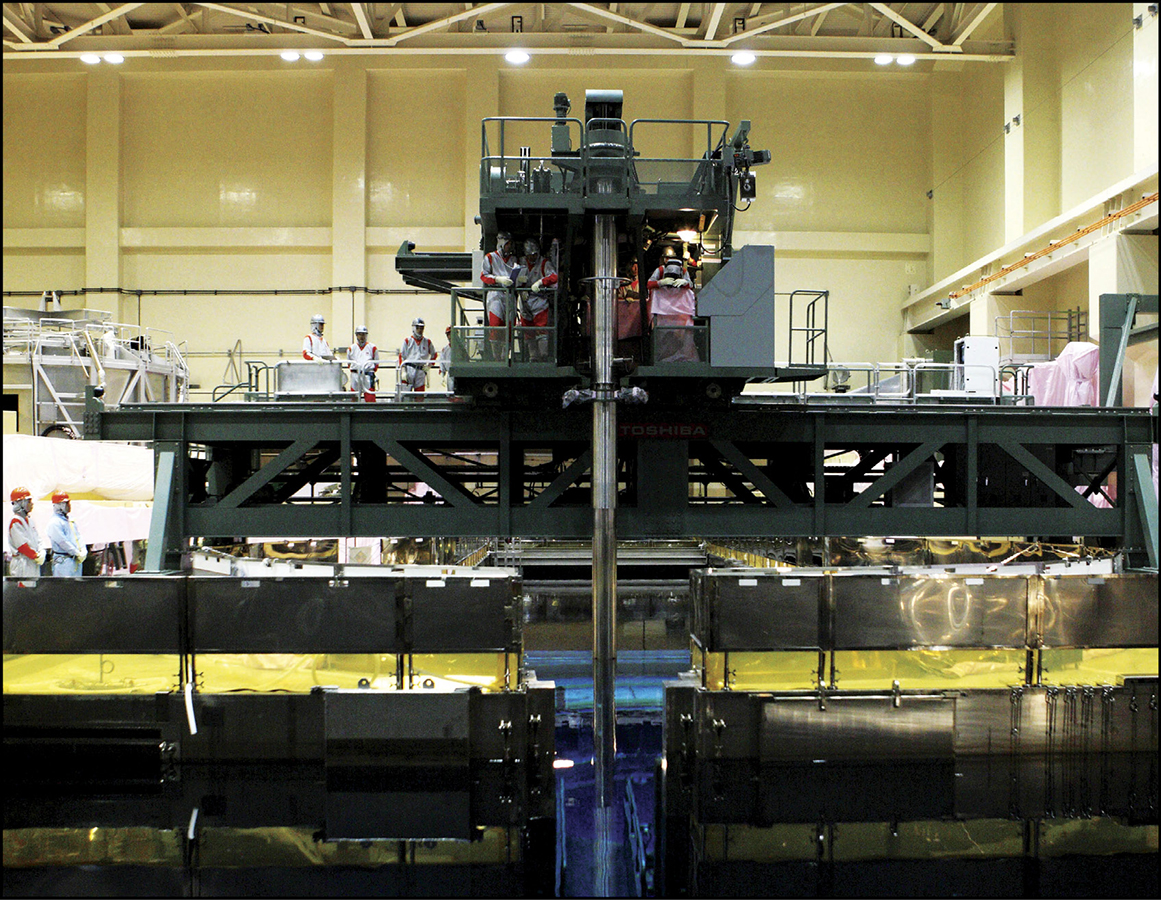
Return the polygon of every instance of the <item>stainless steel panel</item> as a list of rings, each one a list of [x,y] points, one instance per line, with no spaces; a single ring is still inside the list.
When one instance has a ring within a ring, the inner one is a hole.
[[[510,579],[442,576],[438,578],[406,578],[403,593],[410,603],[410,620],[407,637],[411,649],[417,652],[473,652],[500,651],[512,646],[516,640],[515,617],[510,614],[514,602],[513,583]]]
[[[189,579],[193,650],[198,653],[221,652],[384,653],[402,650],[396,626],[398,615],[396,597],[402,578],[352,579],[344,583],[324,578],[277,578],[257,579],[210,577]]]
[[[756,573],[737,574],[721,573],[706,579],[706,587],[712,579],[713,591],[698,602],[712,602],[712,607],[700,621],[709,620],[710,628],[708,649],[712,651],[749,651],[812,648],[819,647],[819,601],[824,579],[820,577],[807,578],[795,575]]]
[[[1020,576],[973,576],[893,577],[876,575],[868,577],[836,577],[831,580],[834,608],[834,649],[878,649],[924,647],[952,647],[977,648],[1025,646],[1028,599],[1027,579]]]
[[[40,578],[34,582],[5,578],[3,584],[3,646],[6,653],[181,653],[180,635],[186,579],[135,575],[128,579],[90,578]]]
[[[376,741],[437,742],[445,752],[463,756],[466,763],[469,728],[469,705],[471,695],[466,691],[444,692],[440,691],[382,692],[357,690],[328,690],[323,693],[325,708],[325,736],[328,741]]]
[[[1043,645],[1047,647],[1119,647],[1156,646],[1158,639],[1158,580],[1156,574],[1123,574],[1098,576],[1060,576],[1043,578],[1042,607],[1039,624]]]
[[[891,697],[828,698],[824,709],[820,708],[817,698],[771,698],[761,706],[759,757],[762,762],[823,759],[827,761],[896,759],[907,758],[928,759],[951,758],[954,748],[955,700],[938,696],[905,696],[897,707]]]
[[[285,360],[276,364],[277,390],[280,394],[288,393],[313,394],[334,392],[342,390],[342,366],[338,363],[323,363],[303,360],[299,361]]]

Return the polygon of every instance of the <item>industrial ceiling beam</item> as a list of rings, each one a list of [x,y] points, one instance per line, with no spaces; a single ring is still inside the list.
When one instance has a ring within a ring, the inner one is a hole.
[[[375,38],[369,21],[362,3],[351,3],[350,5],[364,38],[370,40]]]
[[[820,4],[814,7],[792,15],[781,17],[775,20],[766,22],[753,28],[747,26],[747,30],[725,38],[720,41],[720,45],[727,46],[737,41],[777,28],[816,16],[824,16],[832,10],[848,5],[844,3],[830,3],[828,4]]]
[[[961,46],[996,7],[998,3],[982,3],[969,13],[951,41],[954,46]]]
[[[891,9],[886,3],[871,3],[870,6],[892,21],[899,25],[905,30],[926,43],[936,51],[945,52],[959,52],[959,47],[946,46],[926,32],[926,31]]]
[[[104,24],[127,14],[144,5],[144,3],[126,3],[62,34],[52,39],[42,46],[49,49],[57,49],[63,44],[77,37],[88,33]]]

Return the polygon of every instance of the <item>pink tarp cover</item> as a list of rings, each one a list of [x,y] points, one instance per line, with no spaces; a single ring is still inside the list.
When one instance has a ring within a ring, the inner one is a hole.
[[[1099,346],[1088,342],[1069,342],[1055,360],[1034,365],[1029,374],[1029,389],[1037,406],[1095,407],[1099,405]]]

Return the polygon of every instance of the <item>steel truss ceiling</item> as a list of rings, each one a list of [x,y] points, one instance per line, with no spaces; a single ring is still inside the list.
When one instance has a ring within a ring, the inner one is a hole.
[[[5,60],[77,56],[84,52],[118,52],[125,56],[238,55],[275,55],[286,49],[315,49],[332,53],[496,53],[515,46],[541,53],[730,54],[744,48],[759,55],[864,59],[880,53],[910,53],[919,58],[1001,61],[1012,56],[1012,43],[1004,39],[1000,3],[653,3],[487,3],[270,3],[3,3]]]

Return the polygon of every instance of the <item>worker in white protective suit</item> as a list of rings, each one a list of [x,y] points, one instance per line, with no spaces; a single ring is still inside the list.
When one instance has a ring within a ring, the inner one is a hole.
[[[516,276],[516,287],[527,287],[529,292],[520,294],[520,320],[529,359],[533,361],[542,361],[548,359],[549,298],[554,291],[558,280],[558,273],[550,260],[541,256],[539,244],[533,237],[524,242],[524,255]]]
[[[355,344],[348,349],[348,359],[350,363],[351,391],[362,393],[364,401],[375,402],[376,373],[379,365],[378,349],[376,345],[368,341],[368,329],[364,324],[355,328]]]
[[[484,256],[481,269],[481,281],[484,285],[496,289],[488,291],[485,298],[488,330],[487,354],[491,360],[499,360],[505,357],[504,344],[507,329],[514,324],[515,310],[512,293],[509,289],[513,286],[513,275],[519,264],[510,234],[502,231],[497,234],[495,250]]]
[[[69,517],[71,510],[71,501],[67,492],[59,491],[52,495],[54,514],[48,528],[48,536],[52,552],[52,575],[59,577],[79,577],[87,552],[76,525]]]
[[[30,519],[33,503],[31,492],[25,487],[15,487],[10,494],[14,515],[9,525],[8,540],[12,555],[9,567],[9,573],[12,577],[23,578],[34,578],[40,574],[40,568],[45,560],[45,553],[40,547],[39,534]]]
[[[699,359],[692,328],[696,311],[696,302],[691,280],[680,258],[670,257],[662,262],[649,278],[648,285],[653,327],[662,329],[656,336],[655,363],[694,361]]]
[[[454,393],[454,377],[449,374],[452,353],[451,338],[452,326],[448,325],[445,330],[446,341],[444,347],[439,351],[438,361],[440,373],[444,380],[447,391]]]
[[[414,392],[424,392],[426,388],[427,367],[429,362],[436,358],[436,352],[432,341],[424,336],[425,324],[423,318],[415,318],[412,323],[412,334],[406,338],[399,352],[399,360],[402,381]]]
[[[321,314],[316,314],[310,319],[311,330],[304,338],[302,352],[304,359],[314,361],[331,361],[335,360],[335,355],[324,337],[325,319]]]

